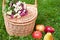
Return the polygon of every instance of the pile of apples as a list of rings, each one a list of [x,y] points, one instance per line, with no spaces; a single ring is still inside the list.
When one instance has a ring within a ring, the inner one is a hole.
[[[41,40],[42,36],[43,36],[42,32],[45,32],[46,33],[43,40],[54,40],[52,33],[56,32],[55,31],[55,29],[53,27],[49,26],[40,25],[36,25],[36,28],[35,29],[37,30],[32,33],[32,37],[36,39],[37,40]]]

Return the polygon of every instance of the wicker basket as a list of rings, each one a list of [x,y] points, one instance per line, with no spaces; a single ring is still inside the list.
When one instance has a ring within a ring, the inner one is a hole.
[[[28,14],[18,19],[19,18],[16,18],[12,19],[8,17],[10,16],[5,15],[5,12],[2,10],[4,14],[3,14],[4,18],[4,20],[6,28],[7,33],[11,36],[26,36],[32,33],[32,32],[34,28],[35,23],[37,16],[37,9],[36,5],[33,5],[27,4]],[[4,1],[3,0],[3,2],[4,2]]]

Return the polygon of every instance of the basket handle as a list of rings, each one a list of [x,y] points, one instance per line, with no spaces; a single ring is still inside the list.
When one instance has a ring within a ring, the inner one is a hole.
[[[35,5],[37,8],[37,0],[35,0]]]
[[[5,2],[5,0],[3,0],[2,5],[2,10],[4,10]]]
[[[2,5],[2,9],[4,9],[5,3],[6,0],[3,0]],[[35,0],[35,4],[34,4],[37,8],[37,0]]]
[[[3,0],[2,5],[3,7],[5,4],[5,0]],[[35,5],[37,8],[37,0],[35,0]]]
[[[3,0],[2,4],[4,7],[5,3],[5,0]]]

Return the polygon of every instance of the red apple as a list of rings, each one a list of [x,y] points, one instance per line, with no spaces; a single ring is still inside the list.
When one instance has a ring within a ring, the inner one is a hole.
[[[42,33],[39,31],[35,31],[32,33],[32,37],[36,39],[41,39],[42,37]]]
[[[43,32],[44,32],[45,27],[43,26],[45,25],[36,25],[36,30]]]
[[[54,33],[54,31],[55,31],[53,27],[49,26],[46,26],[45,30],[44,30],[47,34],[47,32]]]

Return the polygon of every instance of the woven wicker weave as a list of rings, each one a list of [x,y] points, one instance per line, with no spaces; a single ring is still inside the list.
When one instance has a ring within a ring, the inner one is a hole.
[[[27,4],[28,14],[18,19],[19,18],[16,18],[12,19],[7,16],[8,15],[3,14],[4,18],[4,20],[6,28],[7,31],[10,36],[26,36],[32,33],[32,32],[34,28],[35,23],[37,16],[37,9],[35,5],[33,5]],[[4,10],[3,13],[5,13]]]

